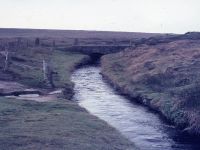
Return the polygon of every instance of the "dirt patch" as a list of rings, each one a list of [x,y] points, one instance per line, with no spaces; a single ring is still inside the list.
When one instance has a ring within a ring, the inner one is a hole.
[[[45,92],[41,90],[31,88],[31,89],[26,86],[16,82],[12,82],[0,81],[0,95],[5,95],[5,97],[10,98],[12,98],[24,100],[33,100],[39,102],[43,102],[52,101],[58,99],[58,97],[62,95],[62,89],[56,90],[49,92],[45,91]],[[41,95],[37,93],[42,93]]]
[[[16,91],[23,90],[27,89],[28,87],[19,83],[15,82],[12,82],[0,81],[0,92],[3,92],[1,93],[5,92],[9,93],[7,92],[12,92]]]

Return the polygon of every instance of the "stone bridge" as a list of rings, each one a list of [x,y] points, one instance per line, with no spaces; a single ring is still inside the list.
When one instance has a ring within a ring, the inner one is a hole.
[[[111,53],[115,53],[125,49],[126,48],[131,46],[129,45],[106,45],[96,46],[98,45],[92,46],[88,45],[86,46],[73,46],[62,48],[62,50],[72,52],[79,52],[89,55],[96,54],[103,55]]]

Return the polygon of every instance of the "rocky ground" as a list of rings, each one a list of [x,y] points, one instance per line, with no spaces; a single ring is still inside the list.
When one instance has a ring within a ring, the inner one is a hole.
[[[139,45],[135,48],[129,48],[119,53],[103,56],[101,63],[102,63],[102,74],[110,81],[112,85],[122,93],[128,95],[134,99],[158,111],[169,120],[186,132],[191,134],[200,135],[200,110],[199,112],[200,103],[200,42],[198,33],[188,33],[178,38],[173,37],[170,41],[160,42],[148,45],[144,44]]]

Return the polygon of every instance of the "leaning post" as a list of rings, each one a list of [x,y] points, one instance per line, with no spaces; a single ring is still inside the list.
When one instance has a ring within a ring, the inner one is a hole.
[[[7,47],[5,50],[5,60],[4,71],[7,71],[8,69],[8,61],[9,53]]]

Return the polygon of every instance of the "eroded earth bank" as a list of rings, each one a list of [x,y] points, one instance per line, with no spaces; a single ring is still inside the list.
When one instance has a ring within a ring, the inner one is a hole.
[[[186,35],[186,38],[178,39],[172,39],[167,42],[161,43],[155,41],[153,44],[149,45],[143,44],[133,48],[128,48],[125,50],[115,54],[110,54],[102,57],[101,63],[103,76],[119,91],[123,94],[127,95],[134,100],[146,105],[151,108],[161,113],[166,118],[173,123],[183,131],[192,135],[200,135],[200,110],[199,112],[200,103],[200,42],[198,33],[191,33]]]

